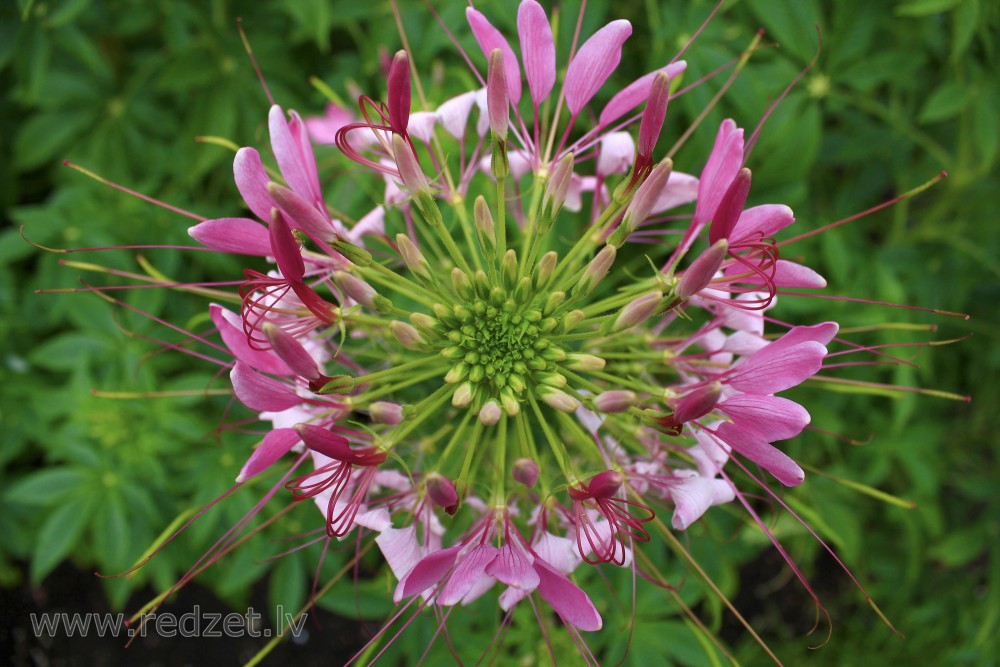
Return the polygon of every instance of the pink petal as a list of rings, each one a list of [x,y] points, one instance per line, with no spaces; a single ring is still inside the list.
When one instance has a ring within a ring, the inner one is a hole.
[[[394,575],[401,581],[408,572],[417,564],[421,556],[421,549],[416,536],[416,526],[412,524],[401,529],[385,528],[375,540]]]
[[[596,166],[596,173],[601,176],[606,176],[614,174],[623,174],[628,172],[635,158],[635,143],[631,135],[627,132],[615,132],[606,134],[601,138],[598,158]]]
[[[532,547],[536,555],[557,570],[565,574],[572,572],[581,562],[577,552],[575,542],[567,538],[544,532]]]
[[[670,496],[675,505],[675,509],[672,516],[672,526],[678,530],[685,530],[704,514],[712,504],[714,497],[712,479],[696,475],[670,483]]]
[[[486,574],[494,577],[506,585],[521,589],[532,590],[537,587],[539,579],[537,574],[532,566],[534,560],[531,556],[518,546],[507,543],[500,549],[495,559],[488,564],[485,569]]]
[[[771,344],[757,352],[734,368],[735,373],[728,378],[728,384],[739,391],[755,394],[773,394],[797,385],[820,370],[827,351],[824,346],[816,342],[808,341],[790,347],[784,346],[775,347],[777,342]]]
[[[773,237],[777,232],[795,222],[793,211],[788,206],[777,204],[767,204],[748,208],[741,213],[731,236],[735,243],[746,240],[755,240],[761,237]]]
[[[502,53],[507,86],[508,96],[512,104],[516,105],[520,99],[522,88],[518,60],[512,49],[504,37],[485,17],[481,12],[469,7],[466,11],[466,17],[477,41],[484,55],[488,58],[490,53],[495,49],[500,49]]]
[[[809,326],[801,326],[792,328],[775,343],[789,346],[798,344],[802,342],[811,341],[817,342],[824,346],[830,343],[836,335],[839,329],[839,324],[831,321]]]
[[[230,374],[231,382],[237,397],[244,405],[253,410],[272,411],[278,411],[285,410],[298,405],[304,401],[287,386],[273,379],[255,372],[250,366],[238,360]]]
[[[491,578],[485,572],[487,565],[496,558],[499,550],[491,545],[481,545],[472,549],[458,565],[449,577],[438,598],[438,603],[447,606],[456,604],[481,587],[483,578]]]
[[[769,442],[788,439],[797,436],[810,421],[810,415],[802,406],[790,400],[781,397],[744,394],[732,397],[717,405],[718,409],[730,417],[736,426],[751,432]]]
[[[524,0],[518,8],[517,23],[523,64],[532,100],[538,106],[550,93],[554,85],[556,77],[556,57],[555,46],[550,24],[543,8],[534,0]]]
[[[567,625],[571,625],[581,631],[599,631],[604,623],[589,597],[564,575],[542,560],[536,558],[534,567],[539,577],[538,592]]]
[[[216,304],[211,304],[209,308],[210,316],[226,346],[238,360],[247,364],[259,371],[276,375],[292,375],[291,371],[281,359],[269,351],[257,350],[250,347],[243,326],[242,317]]]
[[[280,106],[274,104],[269,111],[268,124],[272,149],[282,175],[290,188],[298,193],[312,203],[316,203],[318,192],[318,182],[314,183],[313,173],[315,169],[315,163],[308,165],[307,158],[312,158],[311,148],[308,156],[304,155],[299,139],[293,131]],[[297,114],[293,116],[293,121],[298,118]]]
[[[271,183],[267,189],[280,209],[285,215],[292,227],[300,229],[313,238],[325,243],[330,241],[334,235],[334,228],[330,219],[326,214],[321,212],[306,199],[293,190],[276,183]]]
[[[241,470],[235,481],[241,483],[253,477],[269,467],[290,450],[300,440],[297,432],[289,428],[272,430],[267,433],[260,444],[253,452]]]
[[[327,103],[324,117],[309,117],[305,119],[305,126],[312,140],[318,144],[334,144],[338,130],[345,125],[349,124],[353,120],[350,114],[344,109],[333,103]]]
[[[266,188],[270,180],[263,165],[258,152],[254,148],[244,147],[237,151],[234,161],[234,180],[239,191],[249,209],[261,220],[266,221],[270,220],[270,209],[277,207]]]
[[[599,118],[598,127],[604,127],[612,123],[625,114],[634,109],[641,103],[647,99],[653,80],[658,72],[665,71],[670,79],[674,78],[686,69],[686,61],[678,61],[662,68],[652,71],[633,82],[614,95],[602,111]]]
[[[753,434],[742,430],[736,425],[729,423],[722,423],[715,433],[736,451],[768,471],[780,482],[786,486],[795,486],[804,481],[804,472],[792,459],[782,452]]]
[[[476,91],[471,91],[449,99],[435,110],[440,122],[447,132],[457,139],[461,139],[465,133],[469,115],[476,100]]]
[[[355,243],[360,243],[362,236],[381,236],[385,234],[385,227],[384,223],[385,215],[385,210],[383,206],[377,205],[374,209],[363,217],[349,230],[348,235],[349,239]]]
[[[696,200],[699,186],[699,181],[696,177],[682,172],[672,171],[666,184],[650,211],[651,216]]]
[[[304,262],[302,258],[300,248],[285,218],[279,211],[275,210],[271,217],[269,228],[271,248],[271,253],[274,257],[282,276],[291,282],[301,282],[304,277]]]
[[[440,581],[453,567],[461,545],[457,545],[449,548],[436,551],[421,559],[398,583],[394,596],[394,601],[398,603],[401,599],[421,593],[436,586]]]
[[[737,127],[734,121],[726,119],[721,124],[710,156],[701,174],[697,204],[693,222],[699,225],[711,219],[714,215],[722,197],[740,169],[743,159],[744,146],[742,129]]]
[[[261,256],[271,256],[270,236],[266,227],[255,221],[247,218],[220,218],[202,222],[188,229],[188,234],[198,242],[216,251],[228,253]]]
[[[421,141],[429,143],[433,139],[434,131],[434,127],[438,119],[438,115],[434,112],[429,112],[423,111],[410,114],[408,129],[408,133],[412,136]]]
[[[574,117],[589,102],[620,63],[622,46],[633,30],[628,20],[620,19],[611,22],[599,30],[584,43],[568,66],[564,84],[564,92],[568,108]]]
[[[778,260],[775,269],[774,284],[779,287],[821,289],[827,286],[825,278],[812,269],[803,265],[785,260]]]

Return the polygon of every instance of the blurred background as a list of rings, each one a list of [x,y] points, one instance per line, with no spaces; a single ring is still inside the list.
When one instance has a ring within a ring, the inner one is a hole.
[[[228,387],[212,367],[156,343],[178,338],[158,323],[104,302],[92,293],[38,294],[35,290],[121,282],[60,261],[89,262],[135,271],[139,255],[166,275],[187,281],[239,279],[243,267],[229,256],[161,250],[60,255],[39,250],[21,238],[56,248],[134,244],[189,244],[187,219],[114,190],[62,165],[67,159],[122,185],[208,217],[242,214],[232,179],[232,150],[197,138],[219,136],[238,144],[266,147],[266,100],[236,30],[239,17],[276,101],[307,116],[323,113],[325,85],[352,106],[359,90],[381,98],[387,57],[401,46],[389,3],[379,1],[16,0],[0,6],[0,337],[3,341],[0,368],[0,656],[13,664],[77,664],[83,647],[108,664],[121,663],[122,639],[34,639],[26,616],[40,611],[133,611],[174,582],[257,498],[241,493],[214,509],[130,578],[95,578],[128,569],[169,525],[227,490],[255,437],[219,428],[227,420],[250,417],[214,391]],[[1000,142],[997,36],[1000,6],[989,0],[841,0],[746,0],[727,3],[687,54],[689,82],[734,59],[762,27],[765,44],[677,158],[679,169],[697,172],[723,117],[752,129],[776,97],[816,54],[822,34],[820,59],[769,118],[748,165],[754,170],[753,203],[779,201],[793,206],[798,234],[870,208],[947,171],[949,177],[924,194],[787,250],[828,277],[831,293],[968,313],[971,320],[837,301],[784,297],[775,316],[788,321],[837,320],[849,328],[891,324],[895,330],[858,334],[871,344],[973,337],[955,345],[903,349],[919,366],[850,368],[852,378],[972,395],[972,403],[911,393],[853,394],[815,383],[797,393],[819,427],[850,440],[809,432],[788,446],[792,456],[822,471],[880,489],[905,503],[885,502],[815,473],[786,499],[831,544],[906,639],[887,630],[842,570],[802,528],[780,517],[771,521],[833,617],[832,638],[820,649],[828,628],[807,636],[815,618],[812,603],[761,533],[721,512],[685,539],[784,664],[998,664],[1000,624],[1000,524],[996,472],[1000,359],[1000,238],[997,158]],[[183,594],[174,609],[302,606],[309,593],[319,549],[267,561],[289,547],[274,540],[316,528],[316,516],[298,512],[243,546]],[[629,18],[635,29],[613,80],[616,88],[667,62],[709,13],[714,3],[695,0],[590,0],[581,33],[587,35],[611,18]],[[357,617],[376,623],[390,611],[387,578],[361,576],[356,591],[324,596],[306,641],[277,648],[275,663],[317,655],[336,662],[365,642]],[[661,591],[641,587],[629,664],[712,664]],[[413,55],[432,104],[472,87],[473,78],[422,1],[399,0]],[[140,642],[129,655],[142,662],[203,663],[214,653],[247,660],[262,644],[204,639]],[[136,308],[194,332],[210,328],[203,299],[163,289],[114,294]],[[766,656],[716,601],[694,592],[688,601],[744,664],[766,664]],[[670,103],[664,145],[686,127],[723,83],[721,76]],[[460,1],[435,4],[459,41],[476,54]],[[475,3],[508,36],[516,35],[514,1]],[[560,58],[564,57],[579,1],[561,2]],[[464,641],[490,641],[493,622],[460,628]],[[390,662],[427,639],[416,623]],[[696,577],[676,563],[676,586],[697,589]],[[616,663],[623,638],[594,641]],[[937,331],[905,331],[903,325],[934,325]],[[168,398],[129,398],[149,392],[173,392]]]

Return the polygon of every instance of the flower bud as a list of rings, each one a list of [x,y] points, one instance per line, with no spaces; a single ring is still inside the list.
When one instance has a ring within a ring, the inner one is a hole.
[[[407,349],[416,351],[424,349],[426,344],[424,339],[416,328],[409,324],[400,320],[394,320],[389,325],[390,331],[399,343]]]
[[[552,250],[544,254],[534,269],[532,279],[535,290],[542,290],[547,285],[551,278],[558,260],[558,254]]]
[[[331,247],[353,264],[360,267],[369,267],[373,260],[371,254],[366,250],[342,238],[338,237],[331,242]]]
[[[516,398],[512,389],[510,386],[504,386],[500,393],[500,399],[503,410],[510,417],[514,417],[520,412],[520,403]]]
[[[321,374],[316,362],[304,347],[290,334],[271,322],[265,322],[261,327],[262,333],[266,336],[273,351],[288,367],[294,374],[307,380],[317,380]]]
[[[593,258],[584,271],[576,286],[576,291],[584,295],[588,295],[607,274],[615,260],[617,252],[615,246],[607,245]]]
[[[714,409],[720,397],[722,386],[720,382],[714,382],[698,388],[684,396],[677,404],[674,412],[673,419],[674,424],[679,425],[703,417]]]
[[[637,163],[650,162],[652,153],[661,131],[667,109],[669,94],[669,78],[666,72],[660,71],[655,76],[651,86],[644,111],[640,122]]]
[[[470,382],[463,382],[456,390],[452,396],[452,405],[457,408],[462,408],[466,407],[471,403],[473,396],[473,388]]]
[[[597,395],[594,399],[594,407],[598,412],[607,413],[614,413],[623,412],[635,405],[638,399],[635,392],[628,390],[610,390]]]
[[[474,205],[474,218],[480,247],[486,259],[492,259],[496,251],[495,224],[490,209],[484,197],[481,195],[476,198]]]
[[[377,292],[368,283],[353,275],[343,271],[335,271],[333,274],[333,279],[336,284],[344,293],[348,297],[362,305],[371,308],[375,308],[375,299]]]
[[[639,297],[625,306],[613,324],[612,331],[619,332],[631,328],[645,322],[658,308],[663,298],[662,291],[653,291]]]
[[[676,286],[676,296],[681,299],[687,299],[696,294],[707,287],[720,268],[728,252],[729,246],[727,239],[723,238],[717,241],[697,258],[682,274]]]
[[[586,317],[585,313],[581,310],[573,310],[566,314],[563,319],[563,332],[569,332]]]
[[[565,366],[572,370],[577,370],[587,372],[598,371],[604,368],[606,364],[605,360],[599,357],[587,354],[574,353],[567,355]]]
[[[718,241],[722,239],[728,240],[736,225],[745,205],[751,185],[751,170],[742,167],[722,197],[714,215],[709,230],[709,242],[714,245]]]
[[[565,201],[572,181],[574,165],[574,153],[568,153],[557,162],[552,169],[547,182],[541,209],[539,225],[539,233],[544,234],[549,230]]]
[[[483,425],[490,426],[495,425],[499,420],[502,414],[502,411],[499,405],[496,401],[491,399],[484,404],[479,413],[479,420]]]
[[[430,196],[431,192],[430,184],[410,146],[402,136],[395,134],[392,139],[392,145],[393,153],[400,176],[404,186],[419,207],[422,207],[421,198]]]
[[[405,50],[400,50],[395,54],[389,69],[387,104],[389,113],[390,127],[396,133],[405,135],[407,130],[411,104],[410,72],[408,56]]]
[[[398,404],[384,401],[378,401],[373,403],[369,407],[369,416],[372,422],[376,423],[394,425],[400,423],[403,418],[403,407]]]
[[[575,412],[579,406],[579,402],[561,390],[542,385],[536,389],[541,399],[552,408],[563,412],[570,413]]]
[[[667,184],[670,175],[672,171],[673,161],[669,158],[664,158],[652,171],[642,184],[637,189],[627,209],[619,227],[609,240],[609,244],[620,247],[631,233],[635,231],[639,226],[649,215]]]
[[[502,51],[498,48],[491,51],[488,60],[487,83],[486,89],[487,93],[487,108],[489,125],[494,137],[501,141],[506,141],[508,129],[509,111],[509,102],[506,78],[504,68]]]
[[[437,473],[431,472],[425,478],[425,486],[429,498],[437,505],[443,508],[446,513],[453,516],[457,510],[459,503],[459,497],[454,485],[449,479]]]
[[[509,291],[513,289],[517,281],[518,271],[518,263],[516,251],[512,249],[508,249],[505,253],[501,261],[501,277],[504,287]]]
[[[590,495],[594,498],[608,498],[613,496],[621,487],[624,480],[622,474],[616,471],[610,470],[598,474],[591,478],[588,485]]]
[[[452,285],[456,293],[463,299],[470,300],[473,296],[473,286],[467,274],[458,267],[453,267],[451,274]]]
[[[343,375],[329,377],[329,379],[316,393],[325,395],[334,393],[339,394],[346,394],[352,392],[354,385],[354,379],[349,376]]]
[[[407,235],[400,233],[395,238],[400,255],[407,268],[416,275],[426,280],[431,280],[431,275],[428,262],[421,252]]]
[[[515,461],[513,465],[512,473],[513,479],[528,488],[532,487],[536,484],[539,474],[539,466],[534,460],[527,458],[520,458]]]

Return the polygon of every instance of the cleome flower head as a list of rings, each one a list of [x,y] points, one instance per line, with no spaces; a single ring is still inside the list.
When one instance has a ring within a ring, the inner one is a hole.
[[[668,138],[680,137],[668,109],[688,65],[678,57],[616,91],[608,89],[632,27],[627,20],[611,21],[566,55],[558,54],[546,11],[534,0],[522,0],[517,11],[518,51],[481,11],[468,7],[465,18],[482,54],[464,54],[483,87],[416,110],[409,53],[394,55],[383,90],[361,97],[358,122],[341,107],[330,107],[326,119],[303,119],[274,105],[267,116],[274,170],[255,148],[240,148],[234,162],[235,184],[253,217],[209,220],[190,228],[191,237],[214,251],[254,257],[238,290],[239,313],[213,304],[210,309],[236,399],[258,415],[267,432],[236,477],[241,484],[296,459],[267,497],[273,502],[317,504],[327,541],[376,533],[374,541],[395,578],[394,601],[404,607],[371,641],[375,642],[406,608],[434,608],[443,624],[455,607],[494,593],[506,625],[519,604],[528,599],[534,614],[557,617],[591,659],[579,632],[598,631],[606,622],[582,582],[589,567],[625,568],[668,587],[641,551],[658,536],[686,554],[660,515],[669,514],[673,531],[686,531],[714,506],[739,501],[786,555],[746,498],[750,492],[780,500],[769,477],[788,488],[804,483],[804,469],[784,451],[783,442],[798,435],[812,420],[806,408],[780,394],[822,373],[832,347],[858,348],[839,337],[835,321],[792,327],[770,317],[781,288],[823,288],[826,281],[810,268],[780,258],[778,235],[796,221],[789,207],[772,203],[751,206],[752,161],[735,120],[720,123],[713,148],[694,164],[674,166]],[[309,132],[318,143],[335,143],[341,158],[361,165],[365,191],[384,188],[356,221],[335,219],[324,197]],[[677,208],[685,229],[668,229],[663,212]]]

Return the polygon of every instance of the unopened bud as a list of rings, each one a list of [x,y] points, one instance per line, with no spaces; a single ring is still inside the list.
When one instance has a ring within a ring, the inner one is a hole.
[[[487,77],[487,108],[489,125],[494,137],[500,141],[506,141],[508,129],[509,103],[507,84],[503,61],[502,51],[498,48],[489,53]]]
[[[366,250],[342,238],[337,238],[330,244],[336,251],[356,266],[363,267],[369,267],[373,260],[371,254]]]
[[[342,271],[335,271],[333,274],[333,279],[336,284],[344,293],[348,297],[362,305],[371,308],[375,308],[375,297],[378,296],[376,291],[366,282],[359,278],[349,273]]]
[[[586,295],[590,293],[602,279],[606,276],[615,260],[617,252],[615,246],[607,245],[593,258],[584,271],[576,287],[576,292]]]
[[[637,163],[644,161],[651,161],[652,153],[661,131],[668,105],[670,80],[666,72],[661,71],[656,74],[651,86],[644,111],[640,122]]]
[[[514,480],[529,488],[533,487],[537,482],[539,475],[539,466],[534,460],[527,458],[520,458],[515,461],[513,465],[512,474]]]
[[[470,382],[463,382],[456,390],[452,396],[452,405],[457,408],[463,408],[469,405],[473,397],[473,388]]]
[[[597,395],[594,399],[594,407],[598,412],[607,413],[614,413],[623,412],[635,405],[638,399],[635,392],[628,390],[610,390]]]
[[[565,292],[560,291],[556,291],[549,294],[542,309],[543,315],[548,315],[555,311],[558,306],[562,304],[566,296]]]
[[[698,388],[684,396],[677,404],[673,416],[674,424],[679,425],[703,417],[714,409],[720,397],[722,386],[720,382],[714,382]]]
[[[484,197],[481,195],[476,198],[474,205],[474,218],[480,247],[486,259],[491,259],[494,257],[496,250],[495,227],[492,215],[488,205]]]
[[[520,402],[517,400],[511,387],[505,385],[500,393],[500,399],[503,410],[510,417],[514,417],[520,412]]]
[[[607,243],[620,247],[631,233],[635,231],[643,221],[647,218],[659,199],[667,183],[672,170],[673,163],[670,158],[664,158],[652,171],[642,184],[637,189],[619,227]]]
[[[579,406],[579,402],[561,390],[545,386],[541,386],[536,389],[541,399],[552,408],[563,412],[570,413],[574,412]]]
[[[563,332],[569,332],[579,324],[586,316],[582,310],[573,310],[566,314],[563,319]]]
[[[261,328],[275,354],[283,361],[294,374],[307,380],[315,380],[321,377],[321,373],[314,359],[302,345],[290,334],[271,322],[265,322]]]
[[[443,327],[439,321],[423,313],[415,312],[410,314],[410,320],[418,329],[429,335],[436,335],[439,331],[443,331]]]
[[[324,384],[316,393],[325,395],[328,394],[346,394],[352,391],[355,383],[354,378],[344,375],[329,377],[329,381]]]
[[[416,275],[426,280],[431,280],[431,275],[428,262],[422,253],[407,235],[400,233],[395,238],[400,255],[407,268]]]
[[[742,167],[722,197],[714,215],[709,230],[709,243],[714,244],[721,239],[728,239],[737,223],[747,199],[751,185],[751,170]]]
[[[463,362],[459,362],[451,368],[444,378],[444,381],[449,384],[454,384],[463,380],[469,373],[469,367]]]
[[[451,274],[452,285],[456,293],[463,299],[470,300],[473,296],[473,286],[467,274],[458,267],[453,267]]]
[[[719,270],[728,252],[729,244],[727,239],[723,238],[717,241],[697,258],[682,274],[676,286],[676,296],[681,299],[687,299],[706,288]]]
[[[653,291],[643,295],[626,305],[614,322],[612,330],[618,332],[634,327],[644,322],[656,312],[663,298],[662,291]]]
[[[393,153],[400,176],[406,189],[420,208],[421,206],[421,197],[429,197],[431,192],[430,185],[410,145],[398,134],[394,134],[392,138]]]
[[[389,402],[380,401],[372,403],[369,407],[369,417],[375,423],[395,425],[401,422],[403,418],[403,407],[398,404]]]
[[[413,326],[400,320],[394,320],[389,325],[390,331],[399,343],[407,349],[416,351],[425,349],[426,344],[425,341],[417,329]]]
[[[558,254],[552,250],[543,255],[534,269],[532,278],[535,289],[539,290],[543,289],[548,283],[552,276],[558,260]]]
[[[499,420],[502,414],[501,408],[497,402],[491,399],[484,404],[479,413],[479,420],[483,425],[490,426],[495,425]]]
[[[390,126],[393,131],[400,134],[405,134],[408,126],[411,103],[410,70],[408,56],[405,50],[400,50],[395,54],[389,69],[387,103],[389,114]]]
[[[605,360],[594,355],[574,353],[568,355],[565,366],[570,369],[588,372],[598,371],[603,369],[606,364]]]
[[[517,281],[518,271],[518,263],[516,251],[512,249],[507,249],[501,262],[501,276],[504,286],[508,291],[513,289]]]
[[[547,183],[541,210],[540,233],[547,232],[565,201],[572,180],[574,164],[574,153],[568,153],[559,160],[552,169]]]
[[[445,477],[437,473],[432,472],[427,475],[425,479],[425,485],[428,495],[434,503],[441,507],[450,515],[454,515],[457,510],[459,503],[459,496],[453,483]]]
[[[588,487],[590,494],[593,498],[608,498],[613,496],[620,489],[623,482],[623,476],[619,472],[610,470],[598,474],[591,478],[589,482]]]
[[[568,381],[565,376],[559,373],[548,371],[545,371],[534,374],[537,382],[551,387],[558,388],[565,387]]]

